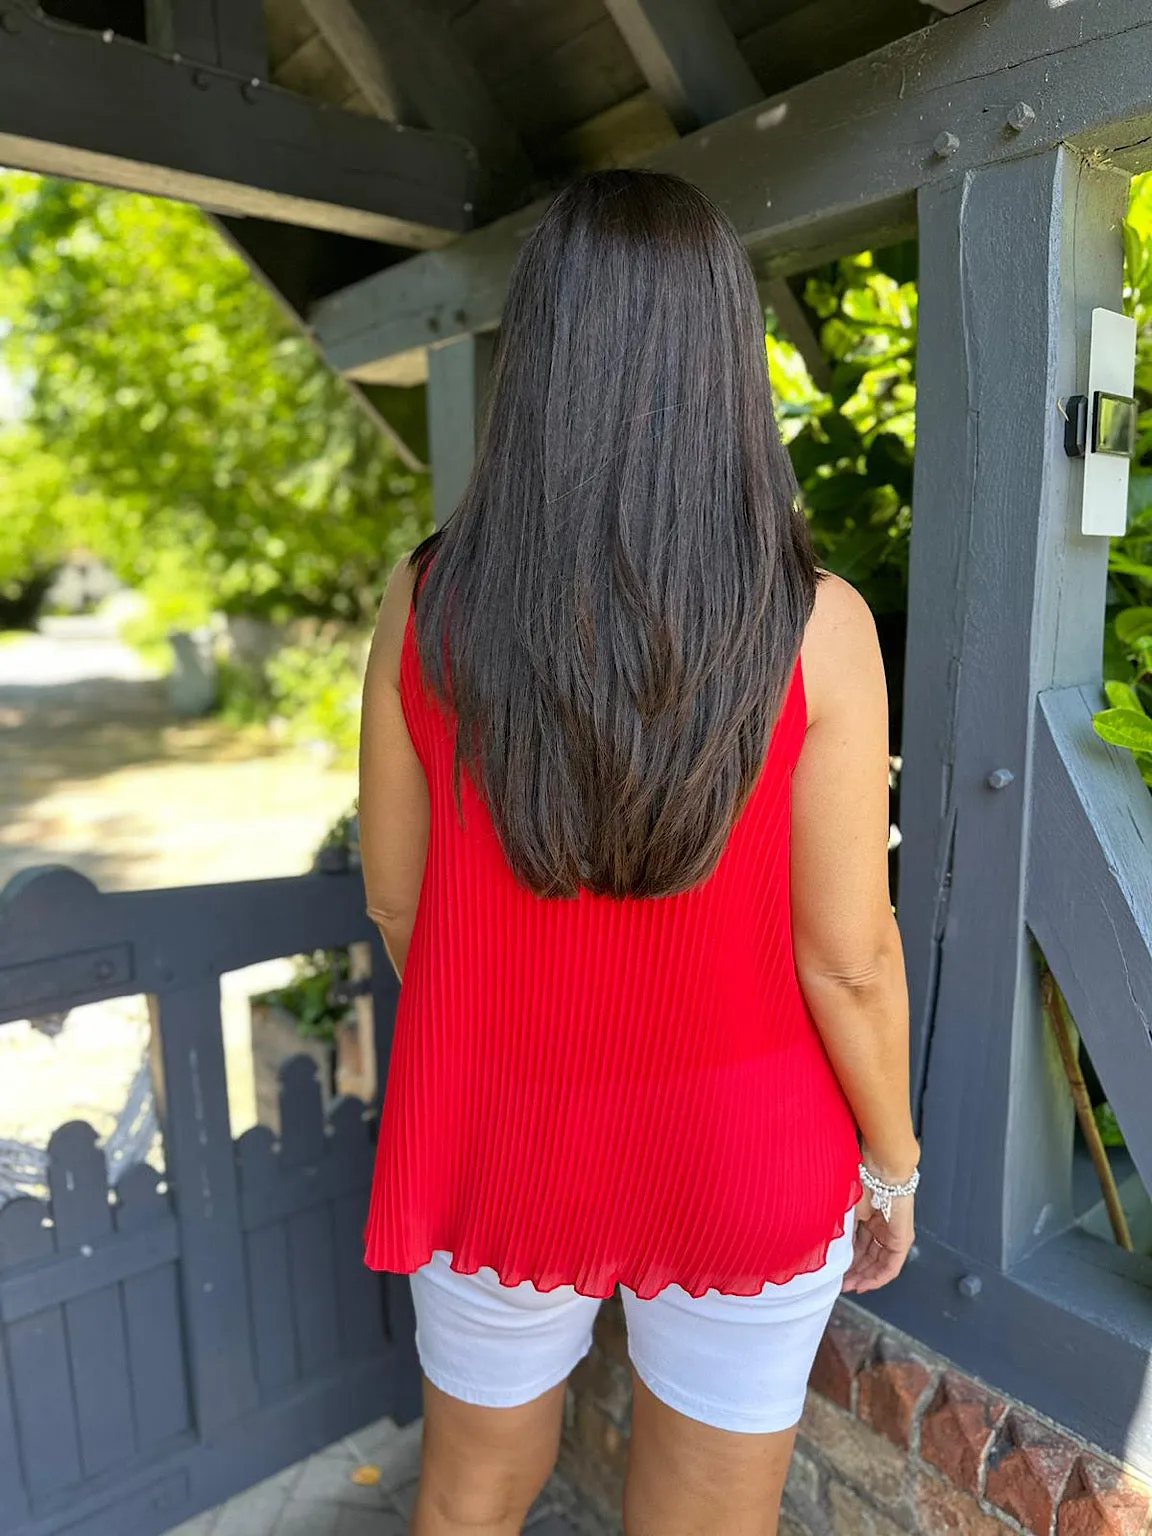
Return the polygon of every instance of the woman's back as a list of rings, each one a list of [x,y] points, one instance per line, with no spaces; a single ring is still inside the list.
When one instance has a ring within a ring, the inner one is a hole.
[[[537,897],[513,873],[484,802],[466,775],[455,800],[455,720],[425,684],[411,616],[404,626],[399,681],[404,718],[428,785],[430,824],[422,891],[408,956],[381,1133],[380,1169],[368,1229],[368,1260],[374,1267],[410,1271],[445,1249],[465,1273],[490,1265],[507,1285],[530,1279],[540,1290],[569,1282],[588,1295],[606,1296],[621,1282],[643,1298],[674,1282],[696,1295],[711,1288],[743,1295],[819,1267],[858,1193],[855,1127],[799,989],[792,955],[790,893],[790,784],[807,726],[803,679],[797,663],[761,770],[711,875],[688,891],[663,897]]]
[[[774,424],[756,282],[730,222],[700,192],[672,177],[616,170],[587,177],[562,192],[521,248],[503,316],[489,411],[469,486],[450,521],[393,574],[380,615],[365,687],[359,824],[368,902],[403,984],[382,1116],[366,1251],[373,1266],[411,1273],[427,1415],[424,1469],[413,1528],[423,1536],[475,1528],[512,1536],[549,1473],[559,1436],[564,1380],[590,1346],[598,1300],[620,1285],[636,1382],[625,1518],[628,1530],[770,1536],[811,1361],[840,1286],[869,1290],[896,1274],[910,1245],[917,1150],[908,1105],[907,998],[887,883],[888,758],[886,690],[874,622],[849,585],[817,573],[787,454]],[[878,1206],[848,1215],[866,1182]]]

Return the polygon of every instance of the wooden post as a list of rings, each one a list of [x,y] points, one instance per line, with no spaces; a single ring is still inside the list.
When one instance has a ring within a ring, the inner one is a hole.
[[[218,978],[213,976],[203,982],[163,991],[153,1005],[153,1069],[167,1175],[172,1186],[180,1238],[180,1263],[196,1424],[206,1438],[253,1410],[257,1402],[235,1162],[229,1119]]]
[[[428,359],[428,403],[430,454],[432,469],[434,512],[436,524],[441,527],[458,505],[471,475],[488,371],[495,338],[490,334],[468,334],[440,347],[430,349]]]
[[[1125,173],[1090,165],[1063,146],[1033,156],[965,173],[921,192],[919,403],[904,720],[900,913],[908,957],[925,1157],[920,1218],[925,1230],[972,1257],[1005,1268],[1071,1219],[1071,1111],[1058,1059],[1046,1031],[1024,921],[1024,877],[1038,691],[1099,680],[1108,547],[1078,534],[1076,488],[1082,468],[1063,454],[1060,401],[1084,385],[1091,308],[1120,306]]]

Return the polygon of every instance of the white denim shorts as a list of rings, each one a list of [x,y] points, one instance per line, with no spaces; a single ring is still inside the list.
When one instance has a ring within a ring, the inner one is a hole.
[[[852,1219],[832,1246],[823,1268],[751,1296],[732,1296],[713,1290],[696,1299],[675,1285],[644,1301],[622,1287],[630,1360],[639,1377],[659,1400],[702,1424],[743,1433],[769,1433],[791,1428],[799,1421],[816,1350],[852,1258]],[[565,1287],[541,1293],[529,1282],[505,1287],[491,1268],[467,1276],[451,1270],[449,1253],[439,1252],[411,1277],[417,1324],[416,1342],[424,1374],[437,1388],[464,1402],[492,1408],[525,1404],[563,1381],[591,1347],[593,1325],[601,1302]]]

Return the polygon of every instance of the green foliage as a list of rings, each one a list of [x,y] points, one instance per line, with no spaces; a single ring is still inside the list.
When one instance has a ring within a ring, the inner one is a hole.
[[[1110,1104],[1104,1103],[1096,1106],[1093,1113],[1105,1147],[1124,1148],[1126,1144],[1118,1121]]]
[[[1132,751],[1146,783],[1152,788],[1152,174],[1135,178],[1125,230],[1125,307],[1137,323],[1137,354],[1135,389],[1139,407],[1136,454],[1130,479],[1128,532],[1112,541],[1109,563],[1109,624],[1105,635],[1104,664],[1110,708],[1095,716],[1095,726],[1102,739]]]
[[[274,710],[289,721],[289,734],[300,741],[323,741],[339,762],[346,764],[354,760],[358,748],[360,697],[367,643],[340,640],[284,647],[274,655],[267,666],[267,679]]]
[[[291,1014],[302,1036],[331,1042],[335,1040],[338,1028],[350,1017],[350,1005],[333,993],[335,987],[348,981],[351,972],[347,950],[318,950],[298,960],[296,975],[286,986],[265,995],[265,1000]]]
[[[770,316],[767,344],[770,371],[779,406],[782,432],[789,447],[821,564],[860,587],[878,614],[901,612],[906,606],[908,539],[910,529],[915,395],[916,291],[914,282],[914,246],[844,258],[807,277],[802,301],[817,329],[829,373],[827,390],[817,389],[794,346],[784,338]]]
[[[391,563],[426,531],[429,519],[426,482],[403,468],[352,399],[201,213],[181,205],[19,173],[0,173],[0,361],[27,389],[25,418],[0,436],[0,585],[21,583],[79,542],[107,559],[120,574],[170,609],[186,591],[210,592],[216,609],[283,619],[303,613],[363,621],[372,614]]]
[[[297,961],[295,977],[286,986],[266,995],[267,1001],[282,1008],[295,1017],[300,1034],[334,1042],[338,1028],[353,1017],[353,1008],[339,990],[351,979],[350,955],[346,949],[315,951]],[[329,828],[316,852],[316,859],[322,862],[327,855],[338,854],[358,863],[358,830],[355,804]]]

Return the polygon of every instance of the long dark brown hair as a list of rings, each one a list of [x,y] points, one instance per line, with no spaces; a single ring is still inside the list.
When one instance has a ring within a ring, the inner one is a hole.
[[[814,600],[815,569],[794,478],[775,424],[765,355],[763,314],[749,262],[729,221],[700,191],[678,178],[634,169],[589,174],[561,192],[523,247],[512,275],[494,367],[484,432],[469,485],[450,522],[416,551],[418,648],[428,684],[457,718],[457,767],[479,788],[516,876],[541,896],[660,896],[688,889],[710,873],[758,776]]]

